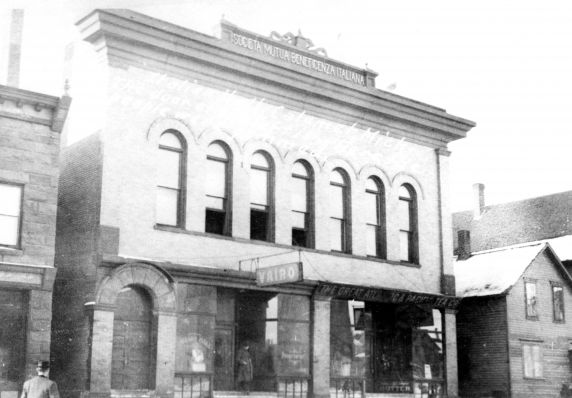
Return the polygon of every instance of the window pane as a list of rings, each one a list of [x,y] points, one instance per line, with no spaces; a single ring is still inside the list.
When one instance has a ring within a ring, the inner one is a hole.
[[[339,251],[343,251],[343,240],[344,234],[343,221],[341,220],[330,218],[330,227],[329,231],[330,235],[330,246],[331,250]]]
[[[2,370],[0,373],[0,386],[2,386],[2,396],[10,397],[8,390],[15,391],[21,389],[22,379],[25,373],[24,369],[26,362],[26,333],[23,333],[26,327],[26,320],[28,313],[28,304],[25,291],[16,291],[4,290],[0,292],[0,351],[2,354]]]
[[[179,191],[171,189],[159,187],[157,194],[157,223],[161,224],[177,226],[178,201],[178,195]]]
[[[553,286],[553,299],[554,321],[564,321],[564,305],[563,288],[560,286]]]
[[[529,317],[535,317],[538,315],[536,306],[537,302],[536,293],[536,284],[532,282],[525,282],[526,305],[526,315]]]
[[[368,225],[366,227],[366,254],[372,256],[377,256],[377,234],[378,226]]]
[[[268,212],[251,209],[250,223],[250,238],[254,240],[261,240],[265,241],[268,240]]]
[[[182,146],[180,140],[175,134],[167,132],[166,132],[161,135],[159,142],[160,145],[178,149],[182,149]]]
[[[252,155],[251,162],[251,166],[255,166],[260,167],[266,169],[270,169],[270,166],[267,158],[262,153],[258,152],[256,152],[256,153]]]
[[[399,192],[399,196],[402,198],[412,199],[411,193],[409,189],[404,186],[401,186]]]
[[[158,181],[158,185],[165,187],[175,188],[179,188],[180,158],[180,153],[168,150],[159,150],[159,158]]]
[[[268,205],[268,172],[260,170],[252,169],[251,168],[250,190],[250,202],[262,205]]]
[[[366,190],[374,192],[380,192],[379,185],[374,179],[375,178],[368,178],[366,182]]]
[[[400,231],[400,259],[403,261],[410,261],[410,245],[409,241],[410,233],[405,231]]]
[[[307,213],[305,213],[293,211],[292,214],[292,226],[296,228],[302,229],[306,229],[306,221]]]
[[[343,175],[340,171],[336,170],[333,170],[331,174],[331,180],[330,178],[331,183],[334,183],[346,186],[346,180],[345,180]]]
[[[538,345],[534,345],[532,348],[532,352],[534,368],[534,377],[542,377],[543,372],[542,370],[542,366],[541,347]]]
[[[527,344],[523,346],[523,356],[524,372],[524,376],[527,377],[533,377],[533,370],[534,366],[533,362],[531,346]]]
[[[292,209],[297,211],[306,212],[307,210],[307,180],[299,178],[292,178],[292,191],[291,196],[292,204]]]
[[[0,215],[0,244],[3,245],[16,246],[18,243],[19,217],[16,217]]]
[[[338,186],[330,185],[330,195],[329,199],[330,205],[330,217],[333,217],[341,219],[345,219],[344,208],[344,188]]]
[[[225,199],[220,198],[216,197],[207,196],[206,199],[206,207],[212,209],[221,210],[225,210]]]
[[[292,245],[295,246],[304,247],[308,247],[308,243],[307,232],[305,229],[293,228],[292,229]]]
[[[214,143],[210,145],[209,146],[207,150],[207,156],[211,156],[220,159],[228,160],[228,155],[224,148],[220,144]]]
[[[221,211],[206,210],[205,223],[205,232],[209,233],[213,233],[223,235],[224,233],[224,228],[226,213]]]
[[[410,203],[409,201],[399,200],[398,208],[399,228],[402,230],[409,231],[411,230],[410,215]]]
[[[19,217],[20,213],[21,196],[22,188],[21,186],[2,184],[0,184],[0,214],[5,215],[15,216]]]
[[[206,181],[206,195],[214,196],[222,198],[226,198],[226,163],[218,161],[212,160],[207,160]]]
[[[378,204],[378,194],[366,193],[365,200],[366,200],[365,209],[365,215],[367,224],[379,225]]]
[[[303,163],[298,161],[294,163],[292,171],[292,174],[304,177],[309,178],[309,173],[307,168]]]

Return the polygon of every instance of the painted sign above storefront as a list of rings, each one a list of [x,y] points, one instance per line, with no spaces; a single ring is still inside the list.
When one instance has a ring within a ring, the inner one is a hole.
[[[289,263],[271,266],[270,267],[258,268],[256,272],[256,281],[258,286],[266,286],[287,283],[291,283],[303,280],[302,263],[298,262],[293,263]]]
[[[419,304],[430,305],[435,308],[449,308],[454,309],[459,305],[460,301],[459,297],[448,296],[419,293],[378,288],[355,286],[336,284],[320,284],[317,288],[315,294],[319,295],[328,296],[366,301],[384,302],[400,304]]]
[[[274,32],[267,38],[242,29],[223,20],[221,24],[222,30],[222,39],[239,48],[274,59],[333,78],[361,86],[373,86],[376,73],[368,69],[361,69],[327,58],[325,50],[321,48],[314,48],[311,40],[299,34],[287,33],[283,35]]]

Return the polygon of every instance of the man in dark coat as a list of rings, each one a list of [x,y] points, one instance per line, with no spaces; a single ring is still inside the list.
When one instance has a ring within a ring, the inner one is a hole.
[[[49,361],[38,361],[36,369],[37,375],[24,383],[21,398],[60,398],[58,389],[56,383],[48,378],[50,367]]]
[[[253,368],[252,361],[249,350],[249,343],[245,343],[239,350],[237,356],[238,367],[237,382],[240,390],[245,391],[248,396],[250,389],[250,384],[253,378]]]

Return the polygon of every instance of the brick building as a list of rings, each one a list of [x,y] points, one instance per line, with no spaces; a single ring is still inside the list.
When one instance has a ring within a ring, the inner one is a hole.
[[[225,396],[246,388],[266,396],[288,393],[292,397],[376,394],[380,396],[426,394],[455,396],[457,388],[455,298],[448,204],[448,158],[447,143],[465,136],[475,123],[448,114],[445,110],[375,89],[375,73],[330,59],[305,37],[273,32],[270,38],[261,36],[222,21],[220,37],[212,37],[126,10],[96,10],[78,22],[91,68],[88,79],[71,80],[77,105],[70,117],[69,147],[65,148],[60,182],[53,333],[54,376],[67,396],[111,396],[155,394],[162,397]],[[253,377],[249,386],[236,377],[244,346],[248,344]]]
[[[54,264],[60,137],[71,99],[66,96],[59,98],[17,88],[0,85],[0,398],[16,398],[26,376],[35,373],[35,361],[50,359],[50,328],[52,313],[52,290],[56,272]]]

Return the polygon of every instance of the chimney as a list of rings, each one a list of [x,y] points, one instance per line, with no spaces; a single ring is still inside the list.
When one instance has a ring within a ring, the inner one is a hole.
[[[20,9],[13,9],[11,16],[8,60],[7,71],[7,86],[17,87],[19,86],[21,53],[22,49],[22,38],[23,26],[24,10]]]
[[[483,210],[485,206],[485,197],[484,195],[485,185],[481,183],[477,183],[473,185],[474,199],[474,219],[479,218],[483,214]]]
[[[458,236],[458,260],[465,260],[471,257],[470,231],[466,230],[459,230],[457,234]]]

